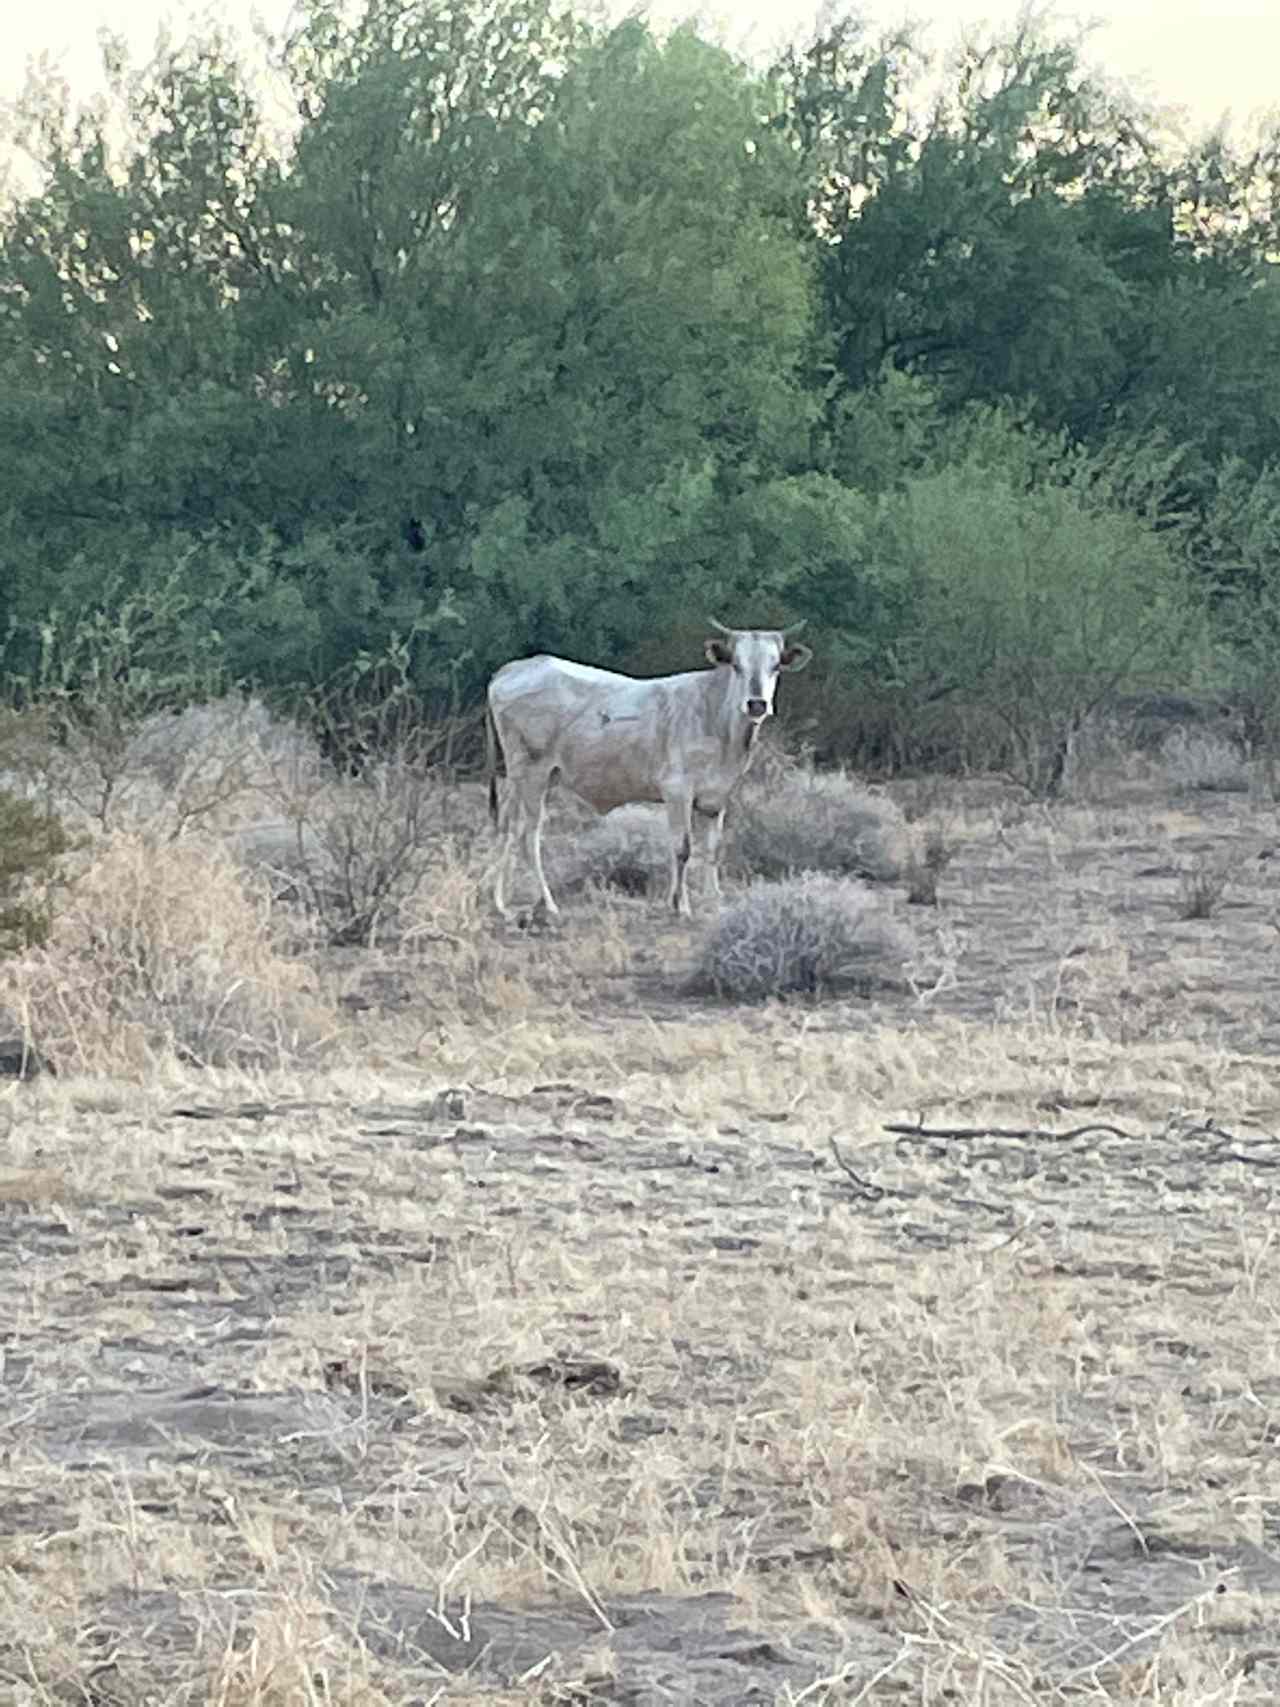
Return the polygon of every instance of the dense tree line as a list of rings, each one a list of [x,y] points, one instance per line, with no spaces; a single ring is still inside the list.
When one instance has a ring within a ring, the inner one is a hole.
[[[278,693],[393,654],[432,704],[472,704],[491,668],[513,654],[548,648],[644,671],[693,664],[706,615],[747,623],[811,618],[823,662],[793,702],[835,742],[895,759],[996,752],[1051,780],[1064,738],[1111,695],[1145,681],[1216,686],[1269,731],[1280,578],[1280,132],[1246,151],[1215,137],[1177,149],[1087,71],[1078,48],[1033,24],[960,54],[922,108],[918,42],[837,16],[766,66],[746,64],[691,27],[660,35],[636,18],[608,27],[549,0],[367,0],[361,12],[305,0],[271,67],[292,123],[273,127],[263,82],[214,34],[165,50],[139,71],[108,47],[106,105],[73,113],[52,84],[34,85],[9,120],[41,177],[0,219],[0,566],[11,682],[69,681],[89,614],[136,671],[185,659]]]

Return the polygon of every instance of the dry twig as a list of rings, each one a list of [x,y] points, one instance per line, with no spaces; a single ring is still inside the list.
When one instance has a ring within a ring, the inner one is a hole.
[[[863,1179],[845,1160],[837,1144],[835,1137],[831,1135],[830,1146],[836,1163],[851,1182],[859,1196],[870,1202],[879,1202],[886,1194],[885,1189],[874,1182]]]

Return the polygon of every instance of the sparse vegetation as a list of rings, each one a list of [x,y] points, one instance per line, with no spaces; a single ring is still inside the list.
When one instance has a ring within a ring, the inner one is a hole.
[[[798,993],[817,995],[851,991],[866,995],[879,986],[901,980],[911,946],[909,935],[875,896],[851,880],[812,874],[776,882],[757,882],[723,909],[700,951],[694,984],[727,998],[747,1001]]]
[[[355,779],[306,770],[277,780],[269,795],[280,810],[288,835],[275,838],[273,850],[278,869],[317,920],[331,945],[371,944],[398,935],[442,852],[449,825],[448,782],[409,750],[402,749],[369,763]]]
[[[1238,909],[1218,912],[1169,957],[1167,871],[1240,834],[1208,801],[1026,808],[1012,830],[995,785],[956,783],[917,853],[949,873],[947,917],[918,916],[916,949],[873,888],[826,874],[731,893],[721,924],[760,951],[752,994],[797,984],[823,1002],[706,1005],[681,1000],[681,978],[705,944],[686,924],[587,885],[549,938],[498,927],[454,830],[429,832],[438,852],[392,950],[326,948],[305,898],[281,902],[234,858],[246,829],[232,807],[173,842],[116,832],[73,858],[85,867],[44,949],[8,961],[0,997],[65,1068],[8,1096],[0,1200],[23,1261],[1,1268],[10,1526],[0,1587],[0,1696],[246,1702],[265,1707],[309,1690],[338,1707],[528,1703],[639,1690],[693,1668],[715,1707],[867,1691],[886,1666],[920,1698],[998,1674],[1031,1698],[1068,1696],[1083,1665],[1101,1707],[1138,1707],[1154,1661],[1191,1702],[1240,1679],[1240,1642],[1267,1647],[1275,1602],[1265,1581],[1222,1602],[1214,1585],[1254,1556],[1238,1514],[1267,1499],[1252,1393],[1268,1379],[1265,1324],[1280,1308],[1276,1274],[1256,1236],[1256,1190],[1276,1143],[1250,1122],[1265,1099],[1273,898],[1266,863],[1237,868]],[[1080,1571],[1062,1593],[1063,1546],[1077,1536],[1129,1574],[1124,1609]],[[909,1643],[919,1608],[946,1599],[935,1642]],[[481,791],[462,786],[449,824],[483,823]],[[550,840],[571,847],[585,827],[563,801]],[[1212,1047],[1213,1110],[1205,1107],[1199,1035]],[[1146,1658],[1132,1674],[1106,1658],[1128,1641]]]
[[[217,635],[203,598],[173,572],[137,590],[108,583],[101,591],[101,602],[74,613],[54,611],[42,626],[38,653],[29,675],[12,683],[32,731],[22,745],[21,767],[62,807],[101,831],[136,826],[144,819],[173,837],[246,789],[254,735],[262,722],[261,707],[226,692],[227,680]]]

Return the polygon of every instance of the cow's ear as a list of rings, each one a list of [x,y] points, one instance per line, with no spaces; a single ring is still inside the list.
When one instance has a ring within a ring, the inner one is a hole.
[[[716,638],[708,638],[704,644],[705,657],[713,664],[728,664],[732,662],[732,649],[725,641]]]
[[[784,649],[780,661],[780,668],[784,670],[793,671],[805,668],[812,656],[812,650],[803,644],[796,643],[788,646]]]

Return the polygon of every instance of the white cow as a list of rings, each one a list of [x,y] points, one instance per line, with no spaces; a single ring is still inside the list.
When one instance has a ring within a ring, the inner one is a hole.
[[[527,845],[547,914],[558,913],[541,864],[541,833],[547,794],[557,778],[601,814],[632,802],[662,802],[667,809],[672,839],[671,905],[680,913],[689,913],[686,879],[696,824],[703,835],[714,890],[718,893],[717,853],[728,797],[749,766],[758,727],[771,714],[779,671],[802,669],[811,657],[810,649],[787,640],[803,623],[783,631],[738,631],[714,622],[722,637],[705,642],[706,657],[717,667],[643,680],[542,654],[510,663],[497,670],[488,687],[489,801],[494,824],[498,824],[497,751],[500,747],[510,784],[506,831],[497,869],[495,900],[501,912],[511,857],[517,840]]]

